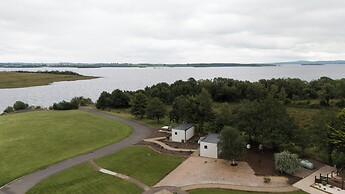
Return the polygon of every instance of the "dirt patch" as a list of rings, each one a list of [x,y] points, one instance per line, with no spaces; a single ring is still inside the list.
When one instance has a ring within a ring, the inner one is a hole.
[[[195,143],[188,142],[184,143],[178,142],[173,142],[169,140],[165,139],[161,140],[158,140],[174,148],[187,149],[198,149],[199,147],[199,145]]]
[[[162,132],[159,132],[160,129],[151,129],[151,133],[147,138],[147,139],[151,138],[162,137],[169,137],[170,135],[170,134]]]
[[[247,150],[246,156],[244,157],[244,161],[248,163],[249,165],[254,171],[256,175],[265,176],[272,176],[277,175],[274,165],[274,153],[268,149],[264,149],[264,152],[259,152],[259,151],[254,149],[254,148],[249,149],[251,150]]]
[[[136,144],[137,145],[144,145],[149,146],[155,150],[161,153],[174,155],[185,156],[190,156],[193,152],[178,151],[174,151],[165,149],[161,146],[155,143],[143,141],[141,141]]]

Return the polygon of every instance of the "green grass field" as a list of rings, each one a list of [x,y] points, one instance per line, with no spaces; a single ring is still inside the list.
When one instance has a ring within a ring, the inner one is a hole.
[[[3,88],[17,88],[35,86],[46,85],[50,84],[54,82],[63,81],[68,81],[81,80],[97,78],[95,77],[90,76],[70,75],[56,74],[34,73],[29,73],[7,72],[0,72],[0,89]]]
[[[144,191],[141,188],[134,184],[113,176],[107,175],[94,170],[89,164],[83,164],[66,170],[56,174],[41,182],[28,191],[27,194],[62,194],[69,193],[78,194],[93,193],[106,194],[110,193],[115,194],[138,194]]]
[[[132,131],[130,127],[124,124],[86,112],[77,110],[71,111],[42,111],[26,113],[12,114],[0,116],[0,185],[7,183],[16,178],[33,171],[80,154],[88,152],[105,146],[118,141],[128,136]]]
[[[160,120],[159,124],[157,121],[158,120],[152,120],[145,118],[141,119],[136,117],[132,115],[131,114],[129,109],[113,109],[111,112],[107,111],[107,113],[113,114],[120,117],[128,119],[137,121],[138,122],[142,123],[151,127],[152,128],[160,128],[165,125],[170,125],[175,124],[176,126],[176,123],[174,123],[170,122],[168,118],[166,117]]]
[[[100,166],[104,168],[130,176],[139,180],[145,183],[150,186],[153,186],[168,174],[174,169],[185,159],[184,157],[168,155],[158,153],[154,151],[150,148],[146,146],[133,146],[113,154],[100,159],[96,160],[96,163]]]
[[[193,194],[271,194],[273,193],[258,192],[240,191],[233,190],[217,189],[196,189],[198,190],[193,190],[188,193]],[[281,193],[278,194],[307,194],[306,192],[300,191],[295,191],[297,192]]]

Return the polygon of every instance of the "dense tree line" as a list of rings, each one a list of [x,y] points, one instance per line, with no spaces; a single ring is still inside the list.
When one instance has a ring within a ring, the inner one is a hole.
[[[230,126],[240,131],[246,141],[259,143],[278,151],[289,150],[303,155],[314,154],[324,153],[329,156],[328,162],[333,163],[333,156],[337,154],[337,163],[345,163],[344,150],[335,142],[343,141],[335,138],[343,133],[329,127],[333,126],[335,115],[321,113],[315,117],[308,127],[302,129],[287,112],[287,106],[302,106],[308,108],[320,108],[334,106],[345,107],[345,79],[335,80],[325,77],[320,78],[309,82],[294,78],[284,78],[265,80],[260,80],[256,82],[242,81],[225,78],[217,78],[210,80],[196,80],[192,78],[185,81],[179,80],[171,84],[161,83],[135,91],[123,91],[116,89],[112,93],[102,92],[96,104],[97,108],[103,109],[110,108],[130,108],[130,113],[139,118],[155,119],[159,122],[164,117],[175,123],[182,123],[186,122],[195,123],[198,134],[205,134],[209,132],[219,133],[225,128]],[[236,106],[230,108],[235,102]],[[333,103],[332,99],[337,99]]]

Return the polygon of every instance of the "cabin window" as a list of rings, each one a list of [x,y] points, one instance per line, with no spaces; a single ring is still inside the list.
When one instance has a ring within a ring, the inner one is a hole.
[[[204,149],[207,149],[207,145],[204,145]]]
[[[177,135],[177,132],[175,132],[175,135]]]

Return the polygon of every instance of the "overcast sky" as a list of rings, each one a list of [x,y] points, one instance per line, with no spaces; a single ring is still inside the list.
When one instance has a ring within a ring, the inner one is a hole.
[[[345,0],[190,0],[1,0],[0,13],[0,62],[89,62],[174,63],[215,62],[269,62],[299,60],[328,60],[345,59]]]

